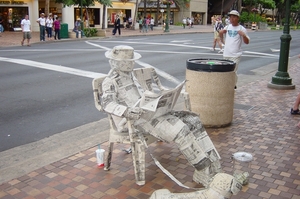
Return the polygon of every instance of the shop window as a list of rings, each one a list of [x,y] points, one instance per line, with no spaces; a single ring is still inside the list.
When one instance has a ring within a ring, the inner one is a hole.
[[[9,31],[14,31],[14,28],[20,28],[21,26],[21,21],[28,12],[28,7],[0,7],[0,13],[2,13],[3,24],[4,30]]]
[[[95,27],[95,25],[100,25],[100,9],[98,8],[83,8],[82,11],[82,20],[84,24],[84,27]],[[74,22],[77,18],[81,18],[81,11],[80,7],[78,8],[74,8]]]

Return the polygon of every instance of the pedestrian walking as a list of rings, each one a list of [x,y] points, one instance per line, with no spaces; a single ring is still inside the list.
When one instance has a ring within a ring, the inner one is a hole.
[[[190,18],[187,18],[189,29],[192,27],[192,22]]]
[[[127,29],[127,19],[125,14],[123,17],[123,23],[124,29]]]
[[[152,16],[150,22],[150,28],[152,32],[153,30],[154,24],[154,20]]]
[[[0,38],[2,35],[1,36],[2,32],[4,32],[3,21],[2,16],[1,15],[0,18]]]
[[[240,15],[238,11],[234,10],[232,10],[229,14],[230,20],[230,24],[223,29],[223,30],[219,31],[221,42],[224,43],[223,40],[223,35],[227,35],[225,37],[225,45],[224,49],[223,58],[229,60],[234,61],[236,64],[234,71],[236,75],[236,84],[237,82],[238,77],[237,76],[237,72],[242,53],[242,51],[241,47],[242,43],[249,44],[250,40],[250,38],[247,33],[247,31],[243,26],[239,25],[239,21]]]
[[[221,20],[219,19],[218,18],[215,22],[214,29],[214,38],[212,51],[215,51],[216,43],[218,43],[220,50],[219,49],[218,53],[222,53],[223,51],[222,46],[223,46],[221,41],[220,38],[219,32],[224,28],[224,27]]]
[[[297,96],[297,97],[294,103],[293,108],[292,107],[290,113],[293,115],[300,115],[299,107],[300,103],[300,92]],[[300,128],[300,121],[297,125],[298,128]],[[299,57],[300,59],[300,54]]]
[[[130,15],[128,19],[129,28],[132,28],[132,19]]]
[[[21,26],[23,35],[23,39],[21,41],[21,46],[25,45],[24,44],[25,39],[27,39],[27,44],[28,48],[30,46],[31,32],[31,24],[29,18],[28,14],[27,16],[26,14],[24,18],[21,22]]]
[[[46,20],[45,15],[46,14],[42,13],[40,14],[40,18],[38,18],[36,22],[39,24],[40,30],[40,41],[45,41],[45,32]]]
[[[190,20],[191,22],[191,28],[193,28],[194,22],[194,17],[192,16]]]
[[[46,20],[46,24],[47,36],[48,40],[51,40],[52,38],[53,25],[53,21],[52,14],[50,13]]]
[[[140,16],[138,23],[139,23],[139,30],[141,33],[143,26],[143,20]]]
[[[184,30],[185,28],[187,23],[187,19],[185,18],[184,17],[182,21],[183,25]]]
[[[115,35],[118,29],[118,34],[121,35],[120,24],[120,19],[119,15],[116,15],[116,18],[114,22],[114,26],[113,35]]]
[[[57,39],[60,40],[60,31],[61,27],[60,22],[58,17],[56,17],[56,20],[54,22],[54,29],[55,33],[54,38],[56,41]]]
[[[143,26],[142,27],[143,34],[145,31],[147,34],[147,30],[148,26],[147,23],[147,19],[145,16],[142,23]]]

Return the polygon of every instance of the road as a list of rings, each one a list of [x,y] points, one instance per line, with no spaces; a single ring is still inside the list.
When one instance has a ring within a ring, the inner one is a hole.
[[[200,34],[188,34],[126,37],[118,37],[86,41],[77,41],[46,43],[29,47],[18,47],[2,48],[0,58],[1,67],[0,80],[0,113],[0,152],[18,146],[33,142],[70,129],[93,122],[107,116],[96,110],[94,106],[91,82],[94,77],[107,74],[110,69],[107,59],[104,55],[105,51],[121,44],[133,46],[143,57],[136,63],[142,67],[155,67],[162,78],[162,83],[169,87],[173,87],[185,78],[185,72],[186,60],[190,58],[222,58],[221,54],[209,51],[212,45],[212,33],[204,33]],[[280,37],[283,33],[279,31],[270,32],[250,32],[251,41],[250,45],[243,45],[244,54],[238,71],[241,76],[250,77],[256,76],[255,71],[266,65],[278,62],[278,58],[280,46]],[[300,53],[300,35],[292,31],[292,36],[290,56],[294,56]],[[277,65],[273,64],[272,70],[277,70]],[[239,84],[243,83],[243,79],[239,80]]]

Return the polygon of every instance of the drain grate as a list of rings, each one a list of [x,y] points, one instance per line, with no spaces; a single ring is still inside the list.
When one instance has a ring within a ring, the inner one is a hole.
[[[247,105],[243,104],[239,104],[235,103],[234,105],[234,109],[249,110],[253,109],[255,106]]]

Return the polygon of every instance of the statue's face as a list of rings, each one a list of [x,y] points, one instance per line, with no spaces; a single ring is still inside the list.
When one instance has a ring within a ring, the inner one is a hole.
[[[117,69],[121,71],[127,72],[131,72],[132,71],[134,67],[134,63],[135,63],[134,61],[120,60],[115,60],[111,59],[110,61],[109,59],[109,62],[111,66],[113,69]]]

